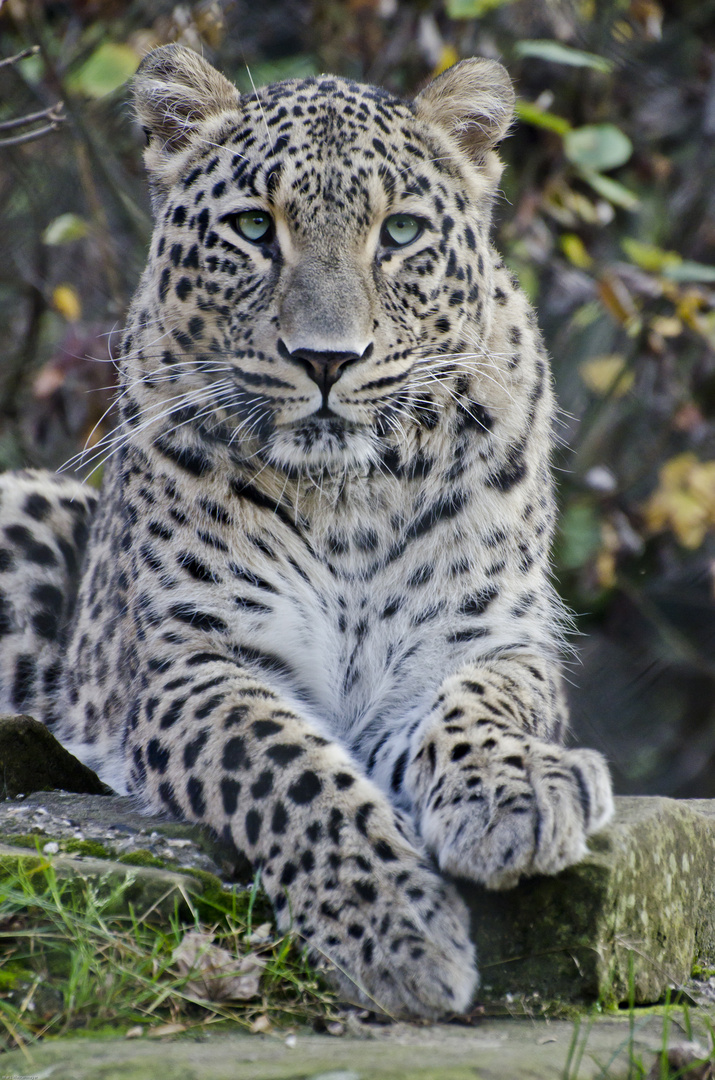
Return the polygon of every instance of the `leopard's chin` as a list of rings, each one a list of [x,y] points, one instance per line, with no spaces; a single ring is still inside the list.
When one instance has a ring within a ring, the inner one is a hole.
[[[376,462],[379,455],[379,444],[373,431],[345,420],[335,414],[323,415],[317,413],[275,431],[268,441],[264,456],[277,468],[286,471],[350,471],[367,468]]]

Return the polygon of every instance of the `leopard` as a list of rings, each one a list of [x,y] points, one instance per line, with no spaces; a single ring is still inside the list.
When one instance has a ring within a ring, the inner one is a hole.
[[[460,880],[498,891],[532,875],[556,874],[585,856],[588,837],[606,824],[614,807],[607,763],[599,752],[567,745],[568,718],[562,679],[569,620],[552,579],[554,399],[549,363],[533,309],[490,239],[502,168],[497,149],[513,121],[514,91],[505,67],[489,58],[464,59],[440,74],[410,99],[338,76],[310,76],[241,92],[201,56],[177,44],[148,52],[134,78],[135,115],[144,130],[154,228],[146,267],[130,308],[118,358],[117,426],[104,441],[102,488],[35,470],[0,476],[0,702],[5,710],[33,714],[116,791],[133,794],[142,806],[209,827],[256,867],[280,929],[294,933],[346,1001],[397,1017],[434,1019],[469,1011],[478,986],[477,960]]]

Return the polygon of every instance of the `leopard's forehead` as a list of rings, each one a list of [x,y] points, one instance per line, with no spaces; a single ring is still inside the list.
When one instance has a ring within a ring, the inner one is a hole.
[[[312,223],[321,230],[332,216],[341,228],[364,227],[375,213],[385,212],[396,197],[436,200],[438,212],[449,190],[441,181],[456,169],[441,153],[434,136],[416,117],[413,104],[380,89],[345,79],[328,76],[278,82],[241,97],[239,109],[228,118],[220,140],[201,148],[197,165],[182,182],[204,188],[215,206],[227,199],[243,197],[268,201],[272,207],[280,204],[297,233],[311,230]]]
[[[396,121],[409,122],[414,120],[414,109],[412,105],[379,88],[332,76],[323,76],[280,82],[261,88],[252,95],[244,95],[241,100],[244,109],[259,110],[269,128],[279,126],[284,130],[294,126],[302,129],[310,139],[317,143],[330,141],[332,147],[338,148],[350,145],[371,134],[373,126],[379,128],[388,137],[393,135]]]

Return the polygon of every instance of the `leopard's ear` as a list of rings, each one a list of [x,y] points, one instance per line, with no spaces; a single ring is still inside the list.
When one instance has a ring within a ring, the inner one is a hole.
[[[213,126],[227,110],[235,111],[239,102],[239,92],[227,79],[194,51],[177,45],[167,45],[154,50],[144,57],[133,80],[134,101],[137,117],[147,135],[148,143],[145,153],[145,162],[154,183],[163,188],[172,181],[173,164],[198,133],[209,138]]]
[[[515,96],[510,78],[505,68],[498,62],[482,58],[474,58],[461,61],[437,77],[415,99],[417,117],[447,131],[475,163],[481,164],[495,146],[506,134],[513,116]]]

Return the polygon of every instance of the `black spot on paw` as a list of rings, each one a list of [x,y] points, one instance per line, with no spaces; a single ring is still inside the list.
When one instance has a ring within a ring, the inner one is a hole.
[[[236,781],[225,776],[221,781],[220,788],[224,812],[231,817],[237,811],[238,799],[241,789],[241,785]]]
[[[287,828],[289,821],[288,815],[285,807],[283,803],[279,801],[274,806],[271,822],[271,830],[276,835],[280,835],[284,834]]]
[[[301,775],[288,789],[288,796],[295,803],[299,805],[305,805],[310,803],[319,795],[322,790],[322,783],[316,773],[311,770],[306,770]]]
[[[297,744],[284,744],[278,743],[270,747],[266,752],[266,756],[272,760],[277,766],[284,767],[301,755],[305,753],[304,748]]]
[[[153,738],[148,742],[146,755],[148,764],[151,769],[161,774],[165,773],[170,757],[170,750],[161,744],[158,739]]]
[[[246,815],[245,822],[245,827],[247,839],[250,845],[255,845],[259,837],[262,824],[262,816],[256,809],[250,809]]]
[[[251,786],[251,793],[254,798],[259,799],[265,798],[272,790],[274,777],[273,772],[269,770],[265,770],[260,775],[256,781]]]
[[[245,739],[240,736],[235,736],[227,742],[224,748],[222,759],[222,763],[225,768],[234,771],[240,769],[245,769],[250,767],[250,760],[246,750]]]
[[[203,817],[206,810],[203,783],[198,777],[190,776],[187,782],[186,789],[192,811],[199,817]]]

